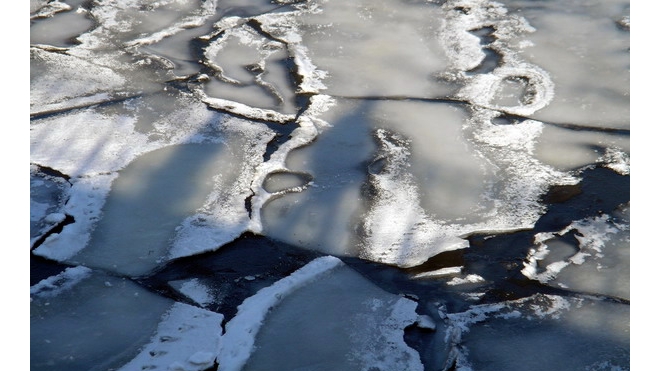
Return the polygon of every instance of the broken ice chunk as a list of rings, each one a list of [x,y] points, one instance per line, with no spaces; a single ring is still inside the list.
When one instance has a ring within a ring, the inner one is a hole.
[[[239,314],[226,326],[227,330],[218,362],[223,370],[238,370],[242,365],[235,360],[243,359],[247,370],[271,370],[274,363],[285,369],[312,368],[316,370],[363,370],[371,367],[383,370],[422,370],[423,366],[417,353],[403,341],[403,329],[418,320],[415,302],[383,291],[335,258],[320,258],[293,274],[245,301],[239,310]],[[298,284],[292,289],[275,290],[289,280],[300,280],[296,276],[311,270],[316,270],[313,276],[305,275],[315,281]],[[256,326],[246,327],[244,322],[248,315],[254,321],[264,321]],[[252,349],[252,355],[245,354]],[[318,266],[325,269],[319,272]]]

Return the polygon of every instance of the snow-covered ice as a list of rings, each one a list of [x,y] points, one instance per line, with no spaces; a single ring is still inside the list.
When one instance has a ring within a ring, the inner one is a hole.
[[[54,1],[30,0],[30,301],[31,369],[36,370],[384,370],[629,370],[630,357],[631,251],[630,174],[630,3],[625,0],[593,2],[542,2],[527,0],[370,1],[320,0],[172,0]]]

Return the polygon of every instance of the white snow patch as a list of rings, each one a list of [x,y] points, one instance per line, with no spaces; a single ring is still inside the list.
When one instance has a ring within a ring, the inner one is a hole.
[[[456,274],[460,274],[462,270],[462,265],[457,267],[452,267],[442,268],[437,270],[419,273],[411,277],[411,278],[415,279],[426,278],[443,277],[444,276]]]
[[[452,286],[465,284],[476,283],[484,282],[485,280],[481,276],[474,274],[470,274],[464,277],[454,277],[451,281],[447,282],[447,285],[451,285]]]
[[[178,291],[200,305],[205,306],[213,302],[213,298],[209,288],[200,282],[200,279],[194,278],[189,280],[170,282],[170,285],[174,286]]]
[[[97,220],[101,217],[101,209],[110,190],[111,184],[116,177],[118,173],[71,179],[72,186],[69,191],[68,201],[63,209],[64,213],[72,216],[75,222],[65,226],[61,232],[50,235],[40,246],[33,250],[34,254],[58,261],[64,261],[72,257],[86,246],[89,240],[92,229]]]
[[[416,323],[417,327],[424,329],[435,330],[436,328],[436,324],[432,317],[431,317],[427,315],[419,315],[415,323]]]
[[[68,290],[84,279],[90,276],[92,272],[91,269],[81,266],[67,268],[59,274],[45,279],[30,287],[30,295],[43,298],[46,298],[58,296],[62,292]]]
[[[119,371],[128,371],[149,369],[164,370],[201,371],[213,366],[216,352],[220,344],[220,338],[222,334],[221,324],[224,317],[220,314],[181,303],[174,303],[171,308],[163,317],[150,341],[135,358],[120,368]]]
[[[630,155],[624,151],[620,149],[614,148],[607,148],[605,153],[603,157],[598,160],[605,163],[605,166],[609,168],[622,175],[630,175]]]

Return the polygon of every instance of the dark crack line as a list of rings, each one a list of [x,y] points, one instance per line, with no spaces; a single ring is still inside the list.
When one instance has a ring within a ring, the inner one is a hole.
[[[527,116],[512,114],[500,109],[490,107],[486,107],[463,99],[455,98],[450,96],[444,97],[429,97],[431,98],[394,95],[390,96],[352,96],[332,95],[333,98],[351,100],[389,101],[410,101],[434,103],[459,104],[494,111],[501,113],[500,118],[511,120],[516,120],[520,121],[531,120],[538,121],[548,125],[559,127],[575,131],[583,131],[600,132],[630,136],[630,129],[623,129],[600,127],[593,125],[587,125],[546,121]]]
[[[61,233],[66,225],[70,224],[75,223],[74,217],[68,214],[65,214],[65,218],[60,222],[55,224],[33,243],[31,247],[31,251],[37,248],[44,243],[46,239],[52,235]]]
[[[69,106],[58,109],[51,110],[39,112],[30,112],[30,120],[39,120],[68,113],[76,110],[89,108],[97,106],[101,107],[104,106],[111,105],[124,102],[136,98],[143,97],[145,94],[138,94],[125,97],[121,97],[113,99],[81,104],[79,105]]]

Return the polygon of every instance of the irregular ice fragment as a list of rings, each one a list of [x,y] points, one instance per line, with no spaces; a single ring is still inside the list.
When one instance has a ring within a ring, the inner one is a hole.
[[[419,316],[414,312],[417,304],[411,300],[384,292],[343,264],[324,274],[325,278],[299,288],[287,296],[270,312],[256,335],[254,351],[244,368],[252,370],[271,370],[274,363],[285,369],[304,369],[314,365],[314,370],[366,370],[371,368],[383,370],[423,370],[419,355],[403,341],[404,328],[415,323]],[[347,286],[351,288],[350,292],[346,291]]]
[[[180,280],[169,282],[169,285],[201,306],[205,307],[213,301],[213,298],[208,287],[201,283],[199,279],[194,278],[187,280]]]
[[[578,290],[591,294],[610,295],[621,298],[629,298],[630,294],[629,281],[629,251],[630,247],[629,224],[625,215],[625,207],[621,221],[605,214],[600,216],[576,221],[560,231],[544,233],[540,233],[535,236],[535,247],[530,249],[522,272],[527,277],[549,285]],[[577,243],[578,249],[575,253],[563,259],[552,259],[548,257],[553,248],[550,244],[552,239],[573,233]],[[539,267],[542,262],[545,267]]]
[[[255,295],[247,299],[239,306],[237,315],[224,326],[226,331],[222,338],[217,361],[223,371],[240,370],[246,363],[254,349],[255,338],[269,311],[283,300],[287,295],[317,279],[333,269],[343,264],[338,258],[326,256],[314,260],[290,275],[278,281],[274,284],[261,290]]]
[[[447,342],[452,346],[450,364],[455,362],[457,370],[484,370],[489,369],[526,370],[532,368],[540,370],[573,369],[591,370],[593,365],[606,364],[626,370],[630,361],[629,327],[630,314],[628,305],[606,301],[537,294],[533,296],[515,301],[473,306],[465,312],[447,314],[448,329],[446,335]],[[504,336],[508,341],[502,342]]]

